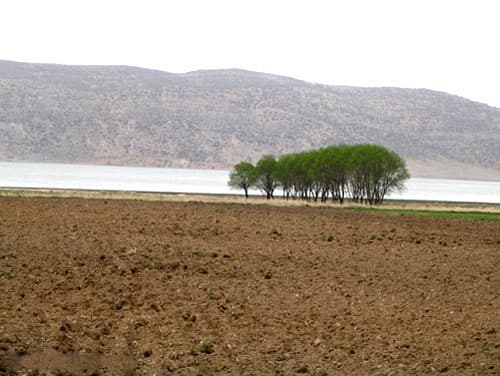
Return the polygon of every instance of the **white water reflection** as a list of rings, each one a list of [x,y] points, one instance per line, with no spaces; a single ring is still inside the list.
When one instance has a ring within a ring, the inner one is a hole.
[[[198,193],[215,194],[237,194],[241,192],[230,189],[227,185],[229,171],[218,170],[148,168],[40,163],[26,163],[0,162],[0,187],[63,189],[77,189],[152,192]],[[500,203],[500,182],[439,179],[413,178],[406,183],[406,189],[400,194],[392,194],[387,198],[413,200],[467,202]],[[256,190],[251,194],[260,194]]]

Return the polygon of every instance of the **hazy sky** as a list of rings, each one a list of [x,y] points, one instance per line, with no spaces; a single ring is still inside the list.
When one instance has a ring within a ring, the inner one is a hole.
[[[444,91],[500,107],[500,0],[348,0],[340,1],[246,0],[136,0],[0,0],[0,59],[71,64],[115,64],[140,66],[174,72],[184,72],[197,69],[240,68],[284,75],[319,83],[342,85],[415,87]]]

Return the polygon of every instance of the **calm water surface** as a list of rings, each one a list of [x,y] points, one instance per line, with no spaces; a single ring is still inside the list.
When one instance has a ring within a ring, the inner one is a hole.
[[[127,167],[61,164],[0,162],[0,187],[66,189],[112,190],[127,191],[154,192],[198,193],[217,194],[237,194],[241,191],[231,190],[227,185],[229,171],[221,170],[210,170]],[[389,195],[389,198],[408,200],[426,200],[467,202],[500,203],[500,182],[439,179],[413,178],[406,183],[406,189],[401,193]],[[252,194],[260,194],[257,190]]]

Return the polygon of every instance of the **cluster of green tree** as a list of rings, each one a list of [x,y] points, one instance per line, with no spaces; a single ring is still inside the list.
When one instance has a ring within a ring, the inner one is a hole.
[[[346,199],[350,199],[356,202],[372,204],[381,204],[388,192],[401,190],[405,180],[410,177],[404,160],[395,153],[381,146],[369,144],[359,144],[357,145],[339,145],[298,153],[284,155],[277,159],[269,155],[265,155],[254,165],[249,162],[241,162],[235,165],[230,174],[229,186],[236,189],[243,189],[247,198],[249,188],[256,188],[262,191],[268,199],[273,198],[276,189],[281,188],[286,199],[304,199],[324,202],[329,199],[341,203]]]

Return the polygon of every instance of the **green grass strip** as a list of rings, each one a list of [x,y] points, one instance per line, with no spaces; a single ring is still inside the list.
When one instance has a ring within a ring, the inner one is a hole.
[[[425,216],[449,218],[468,219],[487,221],[500,222],[500,213],[481,212],[469,211],[452,211],[430,210],[408,209],[398,209],[376,208],[368,207],[370,208],[349,207],[344,209],[346,210],[360,212],[367,212],[380,214],[401,215],[408,215]]]

